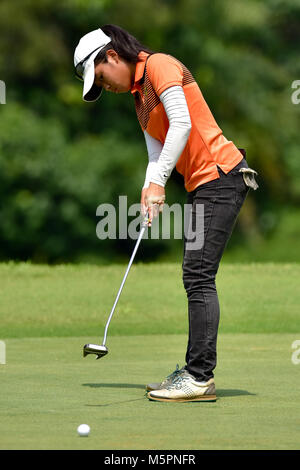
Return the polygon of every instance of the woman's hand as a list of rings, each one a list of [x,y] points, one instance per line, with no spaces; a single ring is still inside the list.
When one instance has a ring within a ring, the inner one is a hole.
[[[149,187],[142,190],[141,197],[141,211],[143,215],[147,215],[146,214],[148,210],[149,218],[148,226],[151,226],[153,218],[157,216],[160,211],[161,213],[163,209],[163,205],[165,201],[165,189],[161,186],[154,183],[150,183]]]

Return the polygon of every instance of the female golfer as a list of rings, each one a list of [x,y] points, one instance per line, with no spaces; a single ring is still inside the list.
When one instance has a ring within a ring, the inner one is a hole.
[[[183,281],[188,300],[189,335],[184,367],[177,369],[160,383],[147,384],[149,400],[182,402],[191,401],[216,401],[214,374],[216,363],[217,336],[220,312],[215,280],[222,254],[232,232],[236,220],[250,187],[254,189],[258,187],[254,176],[256,172],[248,167],[244,151],[237,148],[232,141],[228,141],[217,124],[192,74],[179,60],[167,54],[152,52],[126,31],[116,25],[106,25],[83,36],[76,47],[74,59],[76,75],[83,80],[83,101],[97,101],[103,90],[115,93],[132,92],[138,119],[145,137],[149,161],[141,196],[141,210],[143,214],[149,212],[149,226],[154,215],[153,208],[157,206],[161,210],[165,201],[165,186],[175,166],[178,172],[183,175],[185,188],[187,192],[187,207],[191,207],[190,226],[197,229],[195,242],[184,236]]]

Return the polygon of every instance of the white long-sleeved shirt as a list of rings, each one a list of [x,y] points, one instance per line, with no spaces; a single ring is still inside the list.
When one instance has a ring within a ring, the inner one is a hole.
[[[160,99],[163,105],[169,121],[169,127],[164,144],[151,136],[145,130],[144,133],[148,154],[149,162],[147,167],[145,180],[143,188],[146,188],[152,182],[164,187],[181,154],[185,147],[191,130],[191,120],[184,92],[182,86],[174,86],[167,89],[160,95]]]

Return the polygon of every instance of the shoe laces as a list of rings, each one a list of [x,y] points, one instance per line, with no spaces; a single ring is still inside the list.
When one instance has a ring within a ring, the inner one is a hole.
[[[173,379],[173,377],[176,381],[177,376],[181,373],[181,369],[179,369],[179,363],[178,365],[177,363],[176,368],[171,374],[166,377],[166,379]]]
[[[173,382],[166,387],[167,390],[175,389],[179,390],[177,389],[181,389],[185,382],[191,379],[191,377],[187,375],[183,376],[179,375],[179,376],[175,378]]]
[[[182,372],[182,369],[179,369],[179,363],[178,365],[177,363],[176,368],[172,373],[168,375],[162,383],[163,389],[169,382],[173,382]]]

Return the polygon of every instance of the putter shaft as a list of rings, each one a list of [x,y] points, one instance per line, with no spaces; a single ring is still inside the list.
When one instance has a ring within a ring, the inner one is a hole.
[[[106,342],[107,335],[107,331],[111,320],[117,304],[121,293],[127,277],[132,264],[139,245],[144,233],[148,223],[149,219],[148,213],[147,213],[142,223],[142,227],[134,249],[127,268],[120,287],[116,298],[110,314],[107,321],[105,328],[103,341],[102,345],[105,346]]]

